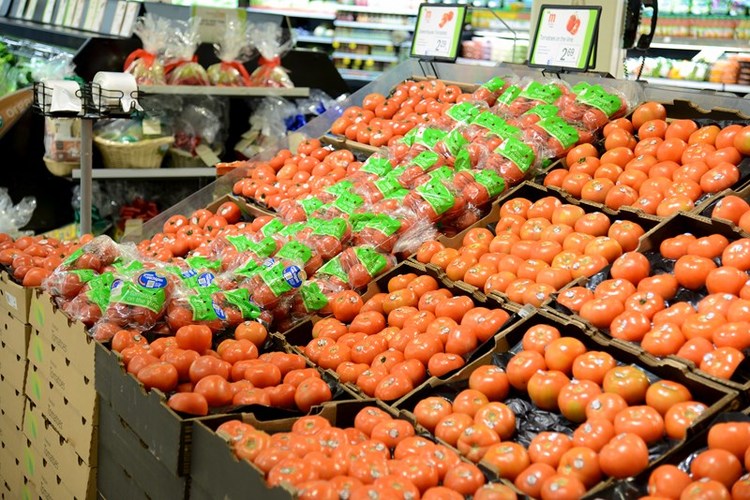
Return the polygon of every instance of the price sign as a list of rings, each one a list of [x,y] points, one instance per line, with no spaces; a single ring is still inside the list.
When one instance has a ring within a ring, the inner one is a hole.
[[[441,61],[455,61],[457,55],[467,9],[466,6],[452,6],[421,4],[418,14],[410,55],[417,58]]]
[[[205,7],[197,4],[192,6],[192,13],[193,17],[200,17],[201,21],[199,31],[202,41],[211,43],[220,41],[228,23],[234,19],[238,20],[244,24],[246,21],[247,12],[243,9],[212,7]]]
[[[530,66],[583,71],[587,70],[591,65],[598,35],[599,20],[601,12],[601,6],[556,6],[542,5],[533,40],[529,64]]]

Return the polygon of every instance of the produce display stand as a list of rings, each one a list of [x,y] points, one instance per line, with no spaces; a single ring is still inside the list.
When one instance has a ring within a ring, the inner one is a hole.
[[[51,443],[43,450],[26,439],[24,465],[7,452],[8,432],[0,433],[0,466],[11,465],[13,488],[24,488],[32,497],[45,488],[60,497],[93,498],[97,491],[106,498],[124,495],[154,498],[230,498],[249,495],[265,498],[291,498],[295,492],[283,487],[269,488],[255,465],[237,459],[227,442],[214,431],[225,422],[239,419],[269,433],[289,431],[302,413],[259,406],[219,408],[205,417],[191,417],[174,412],[167,404],[165,395],[156,389],[147,391],[137,378],[125,370],[120,355],[91,337],[82,323],[71,322],[44,291],[24,289],[5,276],[0,285],[4,295],[22,293],[21,308],[15,311],[0,303],[2,319],[0,335],[0,395],[4,402],[0,418],[9,421],[8,426]],[[720,413],[745,409],[750,402],[750,373],[747,360],[738,368],[737,377],[728,381],[712,377],[685,360],[672,356],[657,358],[638,345],[614,338],[559,305],[554,296],[538,308],[518,303],[499,293],[489,293],[448,277],[442,269],[408,257],[371,283],[363,294],[364,300],[386,290],[390,278],[406,273],[429,277],[456,296],[469,297],[474,306],[505,310],[509,319],[487,340],[465,357],[466,364],[442,377],[431,377],[394,401],[375,400],[353,383],[343,383],[335,372],[306,361],[332,389],[332,401],[312,408],[311,413],[342,427],[352,426],[356,413],[366,406],[377,406],[391,416],[414,424],[418,435],[445,445],[421,426],[414,412],[417,402],[435,395],[451,398],[467,386],[470,375],[485,365],[504,366],[531,325],[548,325],[581,342],[586,348],[610,353],[620,365],[639,367],[651,380],[673,380],[686,386],[697,401],[706,405],[705,416],[692,427],[684,440],[663,440],[651,446],[648,469],[634,481],[639,484],[658,465],[684,459],[705,436],[711,420],[736,417]],[[403,80],[431,78],[462,82],[466,90],[499,74],[544,78],[541,72],[514,66],[485,67],[406,61],[295,133],[264,151],[257,159],[268,159],[285,146],[294,149],[305,138],[319,138],[337,148],[348,148],[362,158],[373,150],[330,135],[331,125],[346,106],[358,105],[367,93],[388,93]],[[732,240],[747,234],[740,230],[699,215],[709,209],[719,196],[704,200],[692,212],[663,219],[629,209],[608,212],[601,207],[581,202],[563,193],[528,180],[493,201],[485,218],[452,237],[441,237],[442,244],[458,249],[469,229],[492,227],[500,221],[499,206],[516,196],[534,201],[548,196],[588,211],[601,211],[611,217],[640,223],[645,231],[637,251],[650,251],[666,238],[689,231],[699,234],[720,233]],[[571,84],[583,81],[611,86],[639,101],[650,99],[666,103],[676,116],[736,121],[750,115],[750,102],[714,95],[674,93],[595,75],[559,75]],[[204,208],[215,210],[226,201],[236,202],[248,223],[272,212],[232,195],[232,185],[247,173],[241,166],[144,225],[142,234],[129,236],[136,241],[160,232],[168,217]],[[314,316],[286,331],[272,331],[260,351],[305,354],[305,347],[313,338],[312,327],[322,317]],[[606,497],[623,483],[609,478],[589,489],[588,498]],[[489,480],[510,486],[489,463],[478,464]],[[37,458],[56,451],[75,463],[51,464]],[[749,189],[744,180],[718,196],[736,192],[746,196]],[[593,286],[595,278],[577,280],[569,286]],[[17,399],[25,402],[25,408],[4,403]],[[73,474],[85,474],[86,481],[72,480]],[[522,417],[522,430],[533,414]],[[556,414],[556,426],[566,419]],[[22,468],[20,487],[17,468]]]

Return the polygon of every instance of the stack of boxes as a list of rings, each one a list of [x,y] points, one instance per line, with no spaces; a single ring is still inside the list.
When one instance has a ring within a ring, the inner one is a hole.
[[[22,426],[25,443],[20,452],[24,479],[23,498],[70,498],[79,500],[96,498],[96,478],[98,431],[98,400],[94,384],[94,341],[87,334],[82,324],[69,322],[65,316],[52,305],[49,296],[39,293],[31,294],[29,308],[28,365],[22,393],[26,396]]]
[[[27,354],[31,328],[28,321],[30,296],[30,291],[12,282],[6,273],[0,273],[0,498],[19,498],[24,484],[24,476],[21,450],[25,444],[22,432],[24,412],[24,393],[27,368]]]

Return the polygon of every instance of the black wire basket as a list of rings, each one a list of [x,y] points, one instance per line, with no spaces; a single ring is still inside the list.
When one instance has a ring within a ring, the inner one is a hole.
[[[52,87],[48,86],[43,82],[35,82],[33,87],[34,91],[33,98],[33,108],[36,112],[45,116],[54,117],[78,117],[82,115],[82,111],[51,111],[52,97]],[[83,107],[84,95],[85,93],[83,88],[79,88],[74,95],[81,100]]]
[[[33,108],[42,115],[52,117],[83,117],[95,119],[105,117],[129,117],[141,111],[138,104],[139,94],[137,90],[127,95],[123,91],[106,89],[95,83],[88,83],[78,89],[75,94],[81,101],[81,111],[51,111],[52,97],[52,87],[42,82],[34,82],[34,93]]]

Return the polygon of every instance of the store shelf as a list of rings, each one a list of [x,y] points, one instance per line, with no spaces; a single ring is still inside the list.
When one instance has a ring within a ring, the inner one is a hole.
[[[266,14],[297,18],[305,18],[325,20],[334,20],[336,16],[334,12],[320,11],[312,11],[289,9],[263,8],[264,7],[248,7],[247,12],[254,12],[262,14]]]
[[[380,30],[397,31],[414,31],[415,24],[396,24],[374,23],[369,23],[353,21],[348,21],[334,20],[334,26],[339,27]]]
[[[341,37],[335,36],[333,41],[346,44],[351,43],[362,45],[377,46],[396,46],[392,40],[384,40],[372,39],[353,37]]]
[[[297,35],[296,38],[297,42],[311,43],[330,44],[334,41],[333,37],[322,36],[306,35]]]
[[[361,70],[343,69],[339,69],[339,72],[344,80],[355,81],[365,81],[367,82],[372,81],[384,74],[380,71],[371,71]]]
[[[211,167],[202,167],[200,168],[113,168],[92,169],[92,179],[156,179],[179,178],[216,178],[216,169]],[[80,169],[75,169],[72,173],[72,179],[80,179]]]
[[[364,54],[360,54],[341,52],[334,52],[331,57],[334,58],[338,58],[342,59],[347,58],[351,60],[371,60],[375,62],[379,62],[392,63],[398,62],[398,57],[394,56],[380,55]]]
[[[414,10],[408,11],[398,9],[394,10],[383,7],[382,8],[365,6],[341,5],[337,5],[337,11],[342,12],[369,13],[378,14],[395,15],[416,17],[416,13]]]
[[[279,96],[286,97],[307,97],[310,93],[310,89],[306,87],[283,88],[261,87],[230,87],[208,86],[154,85],[150,86],[139,86],[139,90],[145,94],[184,95],[208,95],[219,96],[252,97]]]
[[[6,36],[12,36],[18,38],[24,38],[51,45],[72,49],[79,49],[90,37],[109,38],[121,38],[107,35],[58,26],[22,20],[6,18],[0,17],[0,33]]]
[[[696,51],[720,49],[730,52],[750,52],[750,40],[718,39],[708,39],[677,37],[655,37],[651,44],[651,48],[659,49],[688,50]]]
[[[677,87],[693,89],[700,89],[741,93],[750,93],[750,85],[727,84],[701,81],[696,81],[669,79],[663,78],[643,77],[642,80],[655,85],[663,85],[673,87]]]
[[[495,31],[491,30],[475,30],[471,33],[476,36],[490,37],[514,40],[529,40],[529,35],[528,31],[517,31],[515,35],[511,32],[506,30],[499,30]]]
[[[455,60],[457,64],[472,65],[478,66],[491,67],[498,66],[498,63],[494,61],[478,59],[474,59],[459,57]]]

